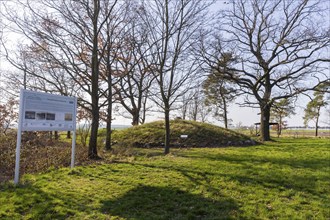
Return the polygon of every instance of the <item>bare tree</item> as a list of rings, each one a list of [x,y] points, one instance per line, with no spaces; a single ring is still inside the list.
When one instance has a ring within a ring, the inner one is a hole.
[[[187,118],[187,116],[189,104],[191,100],[193,94],[190,92],[186,93],[188,94],[183,94],[180,101],[181,104],[179,110],[180,108],[180,118],[184,120],[188,119]]]
[[[185,120],[189,120],[205,122],[207,121],[207,119],[211,112],[211,108],[210,107],[205,105],[205,96],[201,90],[200,83],[196,83],[196,87],[194,88],[190,88],[190,90],[181,97],[177,104],[178,108],[179,118]]]
[[[164,153],[168,154],[170,150],[170,112],[174,104],[190,87],[188,83],[192,80],[198,68],[197,63],[191,53],[192,46],[196,42],[195,33],[202,26],[205,19],[208,6],[213,3],[211,1],[189,0],[155,0],[153,1],[148,1],[148,5],[145,5],[146,10],[144,14],[140,13],[142,17],[148,25],[148,30],[150,33],[149,40],[151,59],[149,62],[152,72],[156,78],[157,87],[153,95],[153,101],[161,108],[164,113],[165,119],[165,146]]]
[[[261,115],[261,138],[265,141],[270,140],[269,123],[271,107],[276,100],[292,97],[305,91],[314,89],[321,82],[329,79],[326,74],[329,70],[324,63],[329,61],[326,51],[330,43],[329,27],[325,19],[329,19],[327,12],[329,8],[322,9],[325,5],[320,1],[299,0],[295,1],[287,0],[239,0],[231,2],[231,6],[221,13],[221,19],[214,35],[213,41],[208,44],[205,40],[199,50],[209,67],[215,70],[224,67],[217,65],[222,55],[229,51],[234,53],[231,59],[232,66],[223,71],[223,77],[239,85],[242,92],[246,94],[243,106],[259,107]]]
[[[129,15],[125,27],[121,34],[121,45],[116,55],[116,70],[119,74],[119,78],[118,82],[114,87],[116,91],[116,99],[129,114],[128,117],[132,118],[132,125],[134,126],[145,121],[147,102],[151,85],[155,78],[155,76],[151,74],[150,67],[146,59],[150,56],[149,52],[150,48],[148,44],[148,34],[146,25],[139,14],[143,13],[144,9],[142,5],[134,3],[129,5],[130,7]]]
[[[111,150],[111,137],[113,114],[113,104],[115,101],[115,85],[118,81],[119,76],[118,71],[115,66],[117,58],[117,54],[121,47],[121,32],[123,32],[125,28],[129,7],[129,3],[123,4],[114,9],[109,18],[110,19],[105,20],[105,24],[99,41],[103,49],[99,52],[101,57],[100,62],[100,75],[102,81],[106,82],[104,88],[101,87],[101,97],[106,99],[101,106],[106,108],[104,112],[101,112],[101,117],[106,123],[106,133],[105,150]],[[108,7],[113,3],[106,1],[104,1],[105,6],[103,12],[106,16],[112,8]]]

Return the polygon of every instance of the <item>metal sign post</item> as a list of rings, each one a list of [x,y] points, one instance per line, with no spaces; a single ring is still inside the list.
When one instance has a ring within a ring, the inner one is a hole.
[[[14,183],[18,185],[19,179],[20,157],[22,131],[73,131],[72,144],[71,167],[74,168],[75,158],[76,130],[77,99],[74,97],[63,96],[31,91],[30,91],[21,88],[20,97],[19,117],[17,137],[15,171]]]
[[[23,93],[21,90],[20,95],[19,113],[18,127],[17,136],[16,151],[15,168],[14,185],[18,184],[19,180],[19,176],[20,162],[20,155],[21,143],[22,123],[23,113],[22,115],[23,109],[22,101],[23,99]]]

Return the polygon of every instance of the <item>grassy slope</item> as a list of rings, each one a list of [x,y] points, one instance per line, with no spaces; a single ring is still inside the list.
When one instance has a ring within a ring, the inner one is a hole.
[[[249,137],[239,133],[209,124],[198,122],[182,120],[173,120],[170,122],[171,126],[171,143],[175,146],[203,147],[215,147],[231,145],[242,145],[242,141],[249,140]],[[113,133],[113,140],[117,143],[124,146],[137,146],[141,147],[146,146],[152,147],[155,146],[159,147],[164,142],[165,132],[165,128],[164,121],[158,121],[117,131]],[[183,140],[179,137],[182,135],[188,135],[188,138]]]
[[[102,164],[83,167],[78,167],[71,171],[67,169],[54,170],[38,175],[26,175],[23,179],[23,184],[16,188],[9,184],[0,186],[0,219],[30,219],[136,219],[140,220],[153,219],[297,219],[329,219],[330,189],[330,164],[329,139],[285,139],[263,145],[245,148],[233,148],[173,149],[171,155],[162,156],[162,150],[152,149],[140,149],[140,156],[133,157],[111,164]]]

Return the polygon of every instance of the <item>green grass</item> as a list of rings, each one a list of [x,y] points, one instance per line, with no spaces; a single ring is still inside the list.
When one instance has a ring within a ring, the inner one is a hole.
[[[162,155],[163,149],[137,149],[139,155],[119,159],[114,163],[100,163],[82,167],[77,167],[72,170],[63,168],[58,170],[52,169],[45,173],[24,176],[20,185],[16,187],[9,183],[0,185],[0,219],[135,219],[139,220],[158,219],[330,219],[330,139],[276,139],[276,142],[268,142],[262,145],[248,147],[172,149],[172,153],[166,156]]]

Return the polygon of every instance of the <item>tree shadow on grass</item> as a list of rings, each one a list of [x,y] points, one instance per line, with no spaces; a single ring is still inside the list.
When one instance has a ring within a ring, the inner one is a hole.
[[[219,191],[209,184],[210,179],[219,178],[223,177],[230,180],[237,181],[243,184],[257,185],[262,186],[266,189],[275,189],[275,188],[280,190],[291,189],[298,191],[311,193],[315,195],[322,196],[322,191],[319,191],[316,186],[316,181],[314,176],[308,176],[303,173],[294,173],[296,172],[287,173],[287,171],[279,169],[271,170],[267,167],[260,167],[254,166],[253,168],[253,163],[248,163],[249,159],[245,161],[243,160],[226,160],[222,158],[225,161],[229,161],[243,165],[243,169],[226,172],[205,171],[201,171],[185,167],[176,167],[148,165],[144,164],[138,164],[141,166],[175,171],[180,173],[184,176],[188,178],[191,182],[197,185],[202,185],[207,188],[209,192],[216,193]],[[326,181],[327,177],[318,177],[318,179],[322,181]]]
[[[189,219],[233,219],[238,216],[239,211],[237,203],[232,198],[223,197],[219,200],[213,200],[202,197],[199,195],[191,194],[177,188],[169,187],[163,187],[147,186],[141,185],[128,192],[121,197],[113,200],[108,200],[102,201],[103,205],[101,211],[105,214],[117,215],[118,216],[129,219],[143,220],[154,219],[174,219],[178,219],[182,220]]]
[[[75,198],[75,195],[71,194],[69,195],[62,192],[56,192],[54,193],[48,192],[37,186],[28,182],[26,182],[15,186],[9,183],[0,185],[0,219],[66,219],[70,217],[75,215],[77,211],[85,211],[89,208],[83,203],[79,202],[79,199]],[[9,200],[8,204],[4,201]]]
[[[69,215],[61,213],[57,213],[56,208],[56,204],[53,199],[46,193],[44,191],[29,184],[20,185],[16,187],[10,184],[6,184],[1,186],[0,185],[0,190],[4,192],[0,192],[1,197],[0,201],[4,202],[1,206],[0,215],[0,219],[20,219],[27,215],[31,218],[37,219],[41,217],[47,218],[48,213],[52,213],[51,217],[58,219],[65,219]],[[2,199],[9,200],[12,201],[7,205]],[[14,210],[10,209],[14,208]]]

